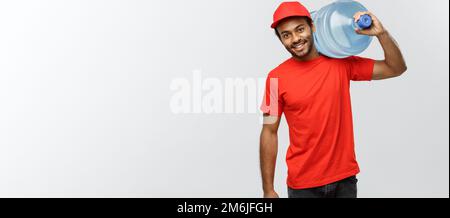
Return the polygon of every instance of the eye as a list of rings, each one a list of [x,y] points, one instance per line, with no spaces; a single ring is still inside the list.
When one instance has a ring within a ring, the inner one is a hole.
[[[303,32],[304,30],[304,28],[299,28],[298,30],[299,32]]]
[[[285,39],[289,38],[289,34],[284,34],[281,36]]]

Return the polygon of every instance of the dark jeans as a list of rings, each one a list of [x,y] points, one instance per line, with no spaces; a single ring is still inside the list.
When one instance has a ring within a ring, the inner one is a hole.
[[[356,176],[352,176],[343,180],[333,183],[321,187],[306,189],[294,189],[288,188],[288,197],[291,198],[357,198],[357,184],[358,180]]]

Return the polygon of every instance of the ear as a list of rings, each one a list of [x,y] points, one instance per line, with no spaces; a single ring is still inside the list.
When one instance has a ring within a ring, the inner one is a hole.
[[[313,34],[314,33],[316,32],[316,28],[313,22],[312,24],[311,22]]]

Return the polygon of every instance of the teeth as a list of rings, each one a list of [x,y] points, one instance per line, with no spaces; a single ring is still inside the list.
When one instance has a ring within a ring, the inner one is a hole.
[[[299,43],[299,44],[294,46],[294,48],[298,48],[302,47],[305,43]]]
[[[299,48],[303,46],[304,44],[305,43],[301,43],[299,44],[293,47],[298,48]]]

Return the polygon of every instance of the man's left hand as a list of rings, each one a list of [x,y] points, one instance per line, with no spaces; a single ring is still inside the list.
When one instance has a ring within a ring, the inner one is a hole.
[[[364,11],[366,12],[357,12],[354,16],[355,22],[357,22],[360,18],[360,17],[364,15],[370,15],[373,21],[372,25],[370,28],[361,30],[362,29],[355,29],[356,33],[363,35],[374,36],[379,36],[385,33],[386,31],[383,26],[379,20],[375,15],[368,11]]]

